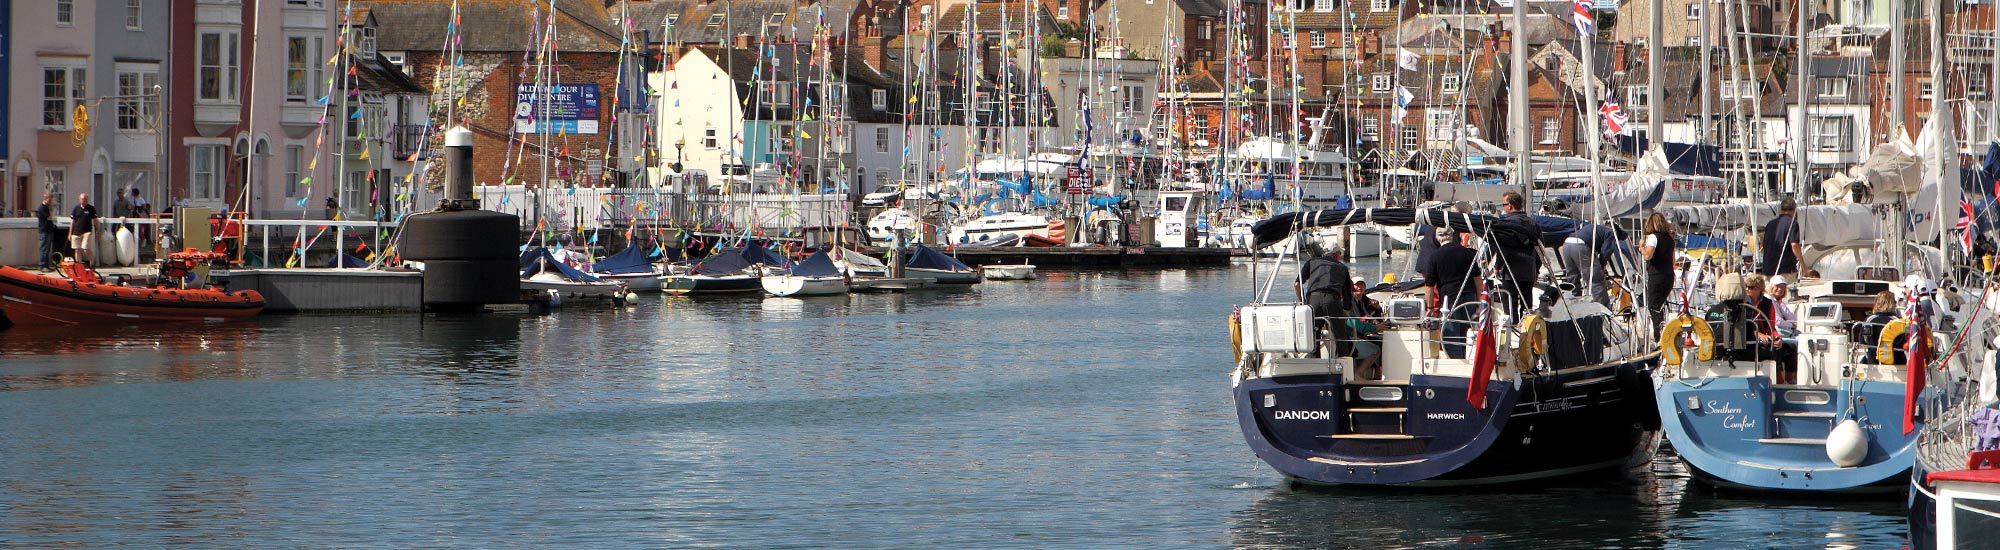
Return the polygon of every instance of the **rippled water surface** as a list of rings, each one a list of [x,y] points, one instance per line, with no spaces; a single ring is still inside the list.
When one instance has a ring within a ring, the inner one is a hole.
[[[632,308],[576,307],[546,317],[270,316],[242,324],[0,333],[0,547],[799,547],[1247,547],[1460,548],[1485,547],[1901,547],[1900,501],[1779,501],[1693,489],[1669,459],[1629,476],[1564,481],[1547,487],[1455,492],[1292,491],[1244,447],[1229,407],[1225,315],[1250,295],[1248,268],[1050,274],[1035,282],[985,284],[970,292],[764,300],[648,297]]]

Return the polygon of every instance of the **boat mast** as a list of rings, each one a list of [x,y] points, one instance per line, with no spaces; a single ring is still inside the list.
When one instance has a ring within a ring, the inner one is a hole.
[[[1902,16],[1907,12],[1904,0],[1891,0],[1892,11],[1889,53],[1889,111],[1887,129],[1892,132],[1899,132],[1904,124],[1905,107],[1905,58],[1906,52],[1905,27]],[[2000,50],[1996,50],[1996,55],[2000,55]]]
[[[1698,144],[1705,143],[1710,140],[1713,112],[1712,75],[1708,72],[1713,65],[1712,58],[1711,7],[1707,0],[1695,0],[1698,11],[1698,30],[1699,64],[1701,88],[1699,125],[1693,141]],[[1649,101],[1658,103],[1662,101],[1657,84],[1649,91]],[[1663,15],[1656,5],[1654,12],[1656,22]],[[1650,40],[1657,40],[1660,34],[1656,32]],[[1655,60],[1656,64],[1664,60]],[[1656,140],[1664,136],[1655,136]]]
[[[1792,132],[1796,167],[1796,174],[1786,191],[1796,196],[1806,189],[1806,182],[1810,176],[1811,164],[1808,155],[1808,143],[1814,135],[1810,126],[1808,85],[1812,83],[1810,78],[1811,68],[1811,54],[1809,50],[1808,34],[1813,16],[1812,0],[1799,0],[1796,26],[1797,52],[1793,62],[1798,66],[1794,69],[1795,102],[1798,108],[1797,125]]]
[[[1943,2],[1930,2],[1929,24],[1931,47],[1930,71],[1932,86],[1929,125],[1934,127],[1935,133],[1932,137],[1932,146],[1936,148],[1934,166],[1926,166],[1937,177],[1935,190],[1933,226],[1937,235],[1923,235],[1924,240],[1936,239],[1943,257],[1949,258],[1949,247],[1944,245],[1947,226],[1944,221],[1946,185],[1957,187],[1956,174],[1945,174],[1946,158],[1954,158],[1958,154],[1954,147],[1948,147],[1948,138],[1955,130],[1944,124],[1947,111],[1943,98],[1943,84],[1947,75],[1945,62],[1946,48],[1942,26]]]
[[[1663,49],[1660,43],[1663,36],[1663,0],[1650,0],[1651,13],[1646,52],[1648,71],[1648,85],[1646,89],[1646,99],[1648,119],[1647,138],[1655,144],[1664,144],[1664,130],[1663,103],[1658,92],[1660,83],[1664,77],[1662,64],[1664,60]],[[1635,155],[1642,155],[1647,152],[1635,148]],[[1701,46],[1706,47],[1705,41]]]
[[[1524,0],[1514,0],[1511,15],[1512,30],[1510,34],[1509,115],[1513,138],[1511,145],[1513,160],[1512,176],[1522,195],[1532,204],[1533,196],[1530,156],[1532,133],[1529,124],[1527,86],[1526,8]]]
[[[1593,194],[1601,192],[1603,188],[1603,179],[1601,158],[1604,134],[1600,129],[1602,118],[1599,108],[1600,97],[1597,89],[1594,66],[1594,36],[1596,29],[1594,24],[1589,27],[1590,32],[1581,34],[1578,41],[1581,52],[1581,69],[1578,74],[1585,91],[1584,118],[1590,121],[1587,126],[1593,129],[1588,133],[1587,140],[1591,162],[1591,188]],[[1593,222],[1602,224],[1602,201],[1592,200]],[[1525,0],[1515,0],[1521,4]]]

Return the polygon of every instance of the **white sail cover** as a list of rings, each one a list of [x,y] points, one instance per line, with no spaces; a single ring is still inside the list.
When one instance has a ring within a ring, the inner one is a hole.
[[[1803,244],[1824,247],[1871,245],[1880,237],[1876,216],[1867,205],[1802,206],[1797,210]],[[1734,230],[1753,226],[1759,230],[1778,215],[1778,202],[1753,205],[1739,204],[1673,207],[1664,212],[1672,223],[1692,226],[1708,230]]]
[[[1959,202],[1964,194],[1959,182],[1958,151],[1954,136],[1955,124],[1950,109],[1939,109],[1938,114],[1928,121],[1915,146],[1918,156],[1923,159],[1921,185],[1908,205],[1908,214],[1911,230],[1909,238],[1917,243],[1932,244],[1950,241],[1950,233],[1960,214]]]

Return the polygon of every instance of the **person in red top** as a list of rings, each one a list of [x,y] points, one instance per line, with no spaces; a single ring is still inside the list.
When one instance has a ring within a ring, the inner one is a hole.
[[[1777,326],[1780,304],[1775,300],[1765,295],[1766,279],[1761,275],[1751,275],[1744,278],[1745,303],[1756,307],[1757,313],[1753,320],[1753,330],[1759,343],[1767,350],[1763,357],[1774,357],[1778,365],[1777,384],[1794,384],[1796,379],[1796,354],[1791,345],[1785,342]]]

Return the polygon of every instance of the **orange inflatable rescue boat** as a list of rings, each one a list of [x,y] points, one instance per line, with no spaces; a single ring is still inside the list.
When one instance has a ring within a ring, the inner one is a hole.
[[[265,300],[258,292],[248,290],[231,292],[217,288],[181,288],[169,286],[142,287],[110,284],[100,279],[94,271],[73,262],[65,262],[61,271],[69,277],[51,276],[0,266],[0,313],[15,325],[23,327],[182,321],[220,321],[257,315],[265,306]]]

